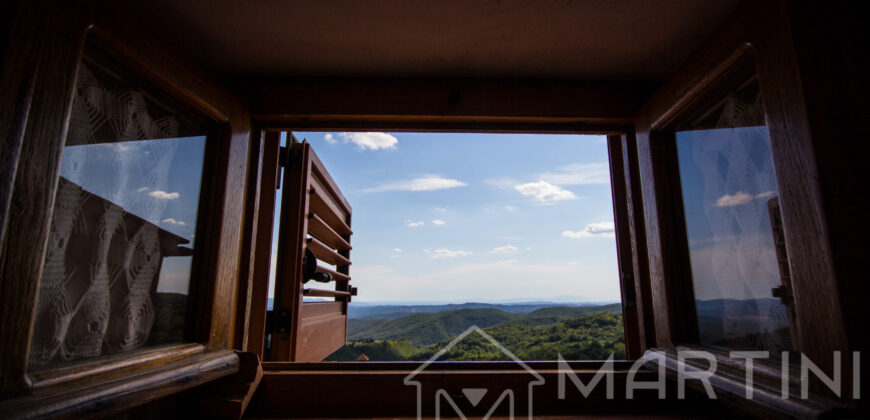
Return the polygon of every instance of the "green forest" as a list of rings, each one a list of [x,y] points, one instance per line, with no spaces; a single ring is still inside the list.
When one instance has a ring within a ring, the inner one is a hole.
[[[477,325],[521,360],[555,360],[560,353],[566,360],[605,359],[612,353],[617,360],[625,358],[624,338],[621,312],[619,304],[590,307],[552,307],[526,313],[509,313],[495,309],[466,309],[428,314],[415,314],[392,320],[351,319],[349,325],[349,342],[326,359],[332,361],[354,361],[362,355],[373,361],[422,361],[431,358],[471,325]],[[502,353],[480,334],[471,333],[438,359],[444,361],[480,361],[509,360],[508,356]]]

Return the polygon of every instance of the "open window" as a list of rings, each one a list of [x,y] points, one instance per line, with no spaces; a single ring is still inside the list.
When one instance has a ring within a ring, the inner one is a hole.
[[[480,327],[523,360],[595,360],[636,358],[639,354],[633,279],[630,274],[633,263],[626,226],[616,229],[614,214],[619,211],[625,193],[614,185],[623,171],[621,160],[612,161],[610,145],[620,137],[540,134],[448,133],[265,132],[263,159],[277,163],[262,172],[257,244],[272,250],[273,265],[269,274],[261,260],[254,278],[274,282],[274,299],[269,299],[263,282],[254,281],[252,318],[271,302],[264,328],[264,360],[307,362],[334,361],[424,361],[472,326]],[[353,285],[363,285],[365,296],[350,309],[348,304],[357,291],[350,283],[351,208],[337,184],[349,190],[363,219],[356,218],[359,275]],[[511,357],[482,341],[440,359],[445,361],[506,360]],[[400,142],[402,146],[364,149],[353,140]],[[384,276],[371,270],[376,265],[397,271]],[[324,161],[338,172],[331,177]],[[323,152],[323,162],[313,149]]]
[[[767,350],[777,359],[782,351],[793,350],[796,335],[794,305],[775,170],[762,98],[754,62],[746,59],[712,92],[675,126],[675,140],[693,290],[699,343],[703,345],[740,350]]]

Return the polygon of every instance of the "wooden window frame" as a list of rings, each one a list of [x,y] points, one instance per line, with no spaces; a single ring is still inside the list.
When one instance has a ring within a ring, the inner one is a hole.
[[[640,187],[643,198],[649,261],[650,299],[654,315],[653,350],[664,354],[669,375],[676,378],[682,366],[676,352],[683,350],[705,351],[715,356],[719,368],[710,381],[716,392],[741,410],[763,416],[776,415],[804,417],[817,417],[833,410],[850,408],[851,361],[843,357],[843,398],[836,400],[816,378],[811,378],[809,399],[800,399],[800,374],[789,369],[790,400],[781,397],[783,371],[778,363],[755,362],[754,399],[746,399],[746,363],[730,358],[726,351],[698,344],[698,330],[676,153],[675,124],[729,78],[730,73],[749,61],[754,62],[760,83],[778,188],[795,298],[798,338],[796,351],[802,352],[827,372],[833,371],[832,354],[837,350],[849,355],[838,285],[823,220],[823,210],[816,204],[820,195],[815,152],[811,140],[801,82],[796,71],[796,59],[785,5],[772,2],[739,6],[734,14],[682,69],[651,98],[638,113],[635,122],[638,159],[640,163]],[[707,363],[689,359],[684,362],[689,369],[707,370]],[[703,392],[700,382],[689,380],[689,386]]]
[[[627,360],[614,362],[616,384],[624,384],[633,361],[640,357],[647,348],[651,333],[644,331],[653,327],[650,318],[650,304],[643,291],[647,288],[643,234],[643,213],[639,203],[637,162],[631,127],[596,127],[580,131],[575,126],[546,122],[524,123],[517,127],[507,124],[497,124],[483,128],[473,125],[462,128],[464,122],[442,121],[436,124],[403,122],[399,131],[407,131],[590,134],[607,136],[614,218],[617,240],[617,259],[619,266]],[[313,415],[335,395],[354,396],[336,414],[375,416],[393,415],[397,412],[414,413],[414,388],[403,384],[402,379],[420,366],[415,362],[289,362],[267,361],[262,363],[263,374],[257,395],[251,400],[247,416],[280,416],[292,407],[295,415]],[[259,164],[250,166],[251,176],[259,175],[259,201],[257,223],[246,226],[256,247],[271,247],[276,180],[281,172],[277,170],[279,131],[302,131],[294,126],[274,121],[258,121],[261,128]],[[430,371],[420,379],[426,384],[471,383],[496,376],[509,382],[528,374],[514,362],[432,362]],[[269,272],[269,254],[261,251],[252,264],[250,282],[253,289],[248,327],[244,328],[247,339],[244,350],[262,355]],[[555,360],[525,362],[547,378],[545,387],[536,392],[535,405],[541,399],[549,412],[569,411],[574,402],[556,400],[557,368]],[[666,412],[670,405],[650,392],[641,392],[633,401],[638,404],[637,413]],[[323,120],[303,128],[312,131],[359,130],[358,125],[339,118],[334,121]],[[605,399],[602,387],[583,403],[590,409],[607,412],[614,401],[622,401],[626,394],[617,392],[616,400]],[[568,361],[574,372],[586,383],[601,366],[601,361]],[[394,131],[395,120],[365,120],[365,130]],[[293,392],[302,382],[313,390],[328,386],[332,391],[330,395]],[[707,406],[709,402],[690,396],[691,411]],[[636,380],[652,380],[657,373],[641,369]],[[397,408],[396,401],[410,402],[411,406]],[[517,403],[520,408],[524,404],[522,398]]]
[[[97,1],[68,2],[43,10],[41,2],[21,2],[15,22],[45,21],[45,26],[12,28],[13,37],[36,39],[37,44],[10,45],[8,53],[20,57],[21,67],[3,66],[3,81],[30,86],[16,104],[17,113],[7,119],[17,126],[13,165],[3,167],[11,181],[9,206],[3,208],[4,226],[27,224],[34,229],[4,229],[0,303],[3,332],[0,336],[0,388],[5,399],[0,402],[0,412],[21,416],[111,414],[234,373],[239,369],[239,358],[232,350],[234,337],[230,333],[233,323],[243,215],[250,133],[250,116],[245,105],[186,61],[169,52],[117,6]],[[28,371],[29,346],[49,225],[78,69],[86,44],[108,54],[119,64],[201,116],[210,126],[206,142],[196,230],[198,240],[192,261],[188,303],[186,342],[141,348],[133,351],[75,361],[40,370]],[[45,60],[39,55],[63,51]]]
[[[649,304],[637,303],[645,296],[639,292],[647,282],[635,280],[645,278],[646,258],[637,258],[638,245],[632,235],[642,223],[642,213],[636,208],[638,196],[634,193],[635,201],[630,200],[632,185],[636,189],[637,181],[633,178],[626,180],[626,176],[636,176],[636,170],[631,169],[632,156],[625,150],[629,141],[630,128],[622,126],[623,134],[613,130],[578,131],[572,127],[563,127],[550,123],[538,123],[513,129],[509,124],[492,129],[467,129],[455,128],[456,123],[444,121],[434,127],[429,124],[404,124],[399,131],[532,133],[589,134],[607,136],[608,152],[611,177],[612,201],[616,229],[617,257],[623,312],[623,322],[627,360],[634,360],[640,357],[646,349],[644,327],[649,328]],[[255,204],[248,206],[257,213],[256,222],[247,224],[247,236],[252,248],[267,249],[271,248],[274,218],[275,190],[280,172],[278,168],[278,133],[284,131],[289,133],[300,130],[273,121],[268,124],[259,121],[260,125],[269,125],[260,131],[259,148],[263,153],[258,158],[258,163],[250,166],[250,176],[257,178],[258,198]],[[256,353],[262,358],[265,338],[266,300],[269,276],[269,253],[260,251],[252,259],[247,282],[252,291],[246,306],[248,323],[236,326],[236,336],[245,337],[245,344],[237,349]],[[352,130],[340,121],[320,121],[316,128],[309,126],[307,130],[326,131],[331,129]],[[379,126],[365,128],[391,131],[394,123],[390,121],[368,121]],[[274,362],[263,365],[270,369],[280,370],[280,362]],[[454,363],[458,366],[465,362],[438,362],[447,365]],[[384,369],[390,369],[390,363],[384,363]],[[306,363],[314,368],[320,363]]]

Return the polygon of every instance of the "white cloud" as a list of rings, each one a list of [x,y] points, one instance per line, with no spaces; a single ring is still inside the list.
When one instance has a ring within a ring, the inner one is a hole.
[[[605,162],[598,162],[596,163],[584,163],[568,165],[560,167],[554,172],[547,172],[538,175],[538,178],[551,184],[562,186],[599,184],[610,184],[609,165]]]
[[[168,193],[164,191],[160,190],[155,190],[147,194],[150,196],[158,199],[162,199],[171,200],[179,198],[180,194],[176,192]]]
[[[441,249],[437,249],[432,252],[431,258],[435,259],[450,258],[464,257],[473,254],[469,251],[457,250]]]
[[[739,191],[732,195],[726,194],[716,200],[714,204],[715,207],[728,207],[745,205],[756,199],[765,199],[774,195],[775,191],[766,191],[753,196],[744,191]]]
[[[188,225],[185,222],[181,221],[171,218],[167,218],[162,220],[162,223],[180,226],[184,226]]]
[[[445,208],[439,207],[435,207],[434,210],[440,212],[445,212],[448,210]]]
[[[442,220],[438,219],[434,219],[436,220],[432,220],[432,224],[440,226],[446,225],[446,222]]]
[[[344,132],[337,135],[345,143],[352,143],[362,150],[370,150],[395,149],[399,139],[389,134],[380,132]],[[334,143],[338,141],[331,133],[324,136],[324,140],[330,143]]]
[[[468,185],[461,181],[454,179],[446,178],[436,175],[430,175],[409,180],[393,182],[362,190],[364,192],[406,191],[430,191],[460,187]]]
[[[605,222],[600,222],[588,224],[582,231],[573,231],[567,230],[562,232],[562,236],[573,239],[593,237],[614,237],[615,233],[615,227],[613,222],[603,221]]]
[[[137,189],[137,192],[143,192],[149,190],[149,188],[147,187],[140,187],[141,188]]]
[[[403,249],[399,248],[394,248],[392,251],[396,253],[400,253],[403,252]]]
[[[517,207],[513,206],[505,206],[505,209],[508,211],[513,211],[517,210]]]
[[[516,190],[525,196],[531,196],[537,199],[540,204],[548,205],[556,202],[557,201],[576,199],[576,196],[570,191],[566,190],[542,180],[537,181],[539,182],[528,183],[515,186]]]
[[[424,221],[413,221],[409,220],[406,222],[406,226],[409,227],[413,228],[414,227],[418,227],[424,225]]]
[[[491,250],[490,254],[502,255],[513,254],[517,252],[518,248],[514,246],[510,245],[504,245],[506,246],[497,247]]]
[[[715,207],[727,207],[744,205],[752,201],[754,197],[746,192],[744,191],[739,191],[732,195],[726,194],[715,201]]]

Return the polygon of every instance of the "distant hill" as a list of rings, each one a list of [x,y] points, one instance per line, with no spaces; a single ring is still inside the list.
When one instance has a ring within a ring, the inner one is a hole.
[[[511,322],[503,323],[483,330],[522,360],[555,360],[561,354],[566,360],[604,360],[613,352],[615,359],[625,359],[625,349],[621,312],[603,312],[561,320],[554,324],[534,326]],[[393,339],[381,340],[369,339],[352,341],[328,357],[327,361],[354,361],[363,353],[371,361],[386,361],[427,360],[443,348],[454,339],[455,335],[433,344],[418,348],[405,339]],[[471,361],[510,360],[507,356],[478,334],[471,333],[438,360]]]
[[[576,307],[564,306],[542,308],[523,313],[513,313],[493,308],[472,308],[433,313],[417,313],[393,319],[369,319],[349,318],[348,323],[348,340],[387,340],[404,339],[418,347],[434,344],[459,334],[473,325],[483,328],[499,325],[510,326],[523,326],[527,327],[553,324],[570,318],[602,312],[621,312],[621,304],[612,304],[608,305]]]
[[[405,339],[417,346],[429,345],[459,334],[472,325],[477,325],[482,328],[491,326],[514,319],[512,314],[498,309],[484,308],[486,309],[462,309],[445,312],[433,313],[421,313],[409,315],[396,319],[356,319],[352,318],[348,320],[348,339],[352,340],[365,339]]]
[[[600,303],[580,303],[572,304],[549,302],[492,303],[482,303],[470,302],[459,304],[425,305],[379,305],[349,304],[349,318],[383,319],[395,319],[418,313],[435,313],[452,311],[462,309],[496,309],[510,313],[520,313],[529,312],[548,307],[560,307],[564,306],[577,307],[600,306]]]
[[[734,299],[696,300],[696,306],[701,342],[705,344],[752,349],[776,349],[784,351],[789,349],[791,341],[789,334],[789,320],[786,307],[777,299],[771,298],[738,300]]]

